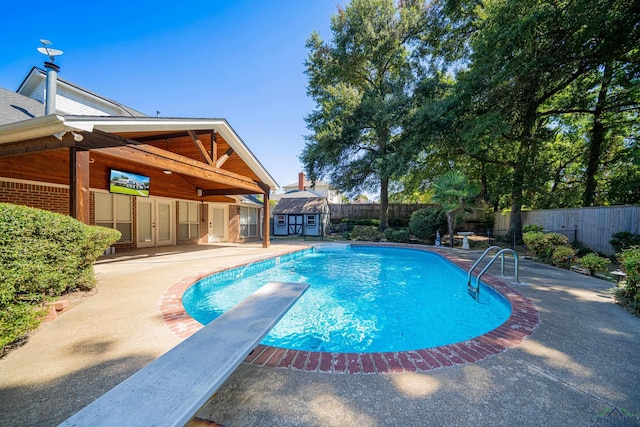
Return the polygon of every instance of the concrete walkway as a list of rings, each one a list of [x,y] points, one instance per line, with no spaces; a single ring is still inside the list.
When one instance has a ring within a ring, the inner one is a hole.
[[[640,320],[614,304],[607,290],[612,283],[524,260],[521,264],[521,280],[528,285],[516,288],[533,302],[539,310],[541,321],[534,333],[520,345],[476,363],[434,370],[424,373],[338,375],[241,365],[223,386],[217,396],[199,412],[199,416],[227,426],[350,426],[503,425],[538,426],[639,425],[640,405]],[[176,247],[134,251],[101,258],[95,267],[99,283],[98,292],[34,333],[28,343],[0,360],[0,426],[55,426],[181,341],[166,325],[159,310],[159,301],[167,289],[187,276],[291,251],[296,245],[275,244],[266,250],[257,245],[227,245]],[[456,251],[458,257],[470,260],[479,257],[478,252]]]

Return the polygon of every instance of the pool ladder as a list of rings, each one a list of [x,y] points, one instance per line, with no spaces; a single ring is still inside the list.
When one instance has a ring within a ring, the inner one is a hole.
[[[513,249],[505,248],[504,249],[498,246],[491,246],[484,252],[468,271],[468,280],[467,285],[469,294],[477,301],[479,297],[480,285],[480,279],[482,276],[490,267],[499,256],[501,259],[501,274],[504,278],[504,259],[505,253],[509,253],[513,255],[515,264],[515,283],[519,284],[519,270],[518,255]],[[498,251],[477,276],[476,279],[476,285],[473,287],[472,280],[472,273],[486,255],[493,250],[498,250]]]

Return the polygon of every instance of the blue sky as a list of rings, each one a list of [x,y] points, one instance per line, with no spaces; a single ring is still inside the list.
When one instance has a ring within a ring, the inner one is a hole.
[[[6,2],[0,14],[0,87],[15,91],[33,65],[42,67],[45,57],[37,52],[41,39],[52,40],[51,47],[65,51],[55,62],[61,67],[59,77],[154,117],[158,110],[163,117],[225,118],[280,185],[297,182],[297,173],[303,169],[298,157],[304,145],[303,135],[308,133],[303,119],[315,106],[307,96],[304,63],[308,53],[304,43],[315,29],[324,40],[331,40],[330,19],[344,1],[330,0],[277,0],[205,1],[183,0],[178,2],[88,2],[84,1],[58,2]]]

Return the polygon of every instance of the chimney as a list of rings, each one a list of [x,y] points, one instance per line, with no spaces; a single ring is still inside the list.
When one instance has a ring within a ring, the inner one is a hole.
[[[46,84],[46,90],[45,115],[54,114],[56,113],[56,103],[57,81],[57,73],[61,70],[58,66],[52,62],[46,61],[44,65],[47,71]]]
[[[303,172],[300,172],[299,175],[298,186],[298,190],[301,191],[305,190],[304,186],[305,176]]]
[[[50,40],[41,39],[42,46],[37,49],[40,53],[47,56],[50,60],[43,63],[47,71],[46,83],[45,106],[45,115],[55,114],[56,112],[57,73],[60,71],[60,67],[54,64],[55,57],[63,54],[62,50],[54,49],[48,46],[52,44]]]

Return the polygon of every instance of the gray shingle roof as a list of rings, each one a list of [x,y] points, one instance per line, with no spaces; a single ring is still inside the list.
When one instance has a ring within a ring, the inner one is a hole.
[[[41,102],[12,91],[0,87],[0,125],[16,122],[42,116],[44,115],[45,106]]]
[[[312,198],[287,198],[281,199],[273,209],[273,214],[306,214],[329,213],[329,209],[327,199],[322,197],[316,197]]]

